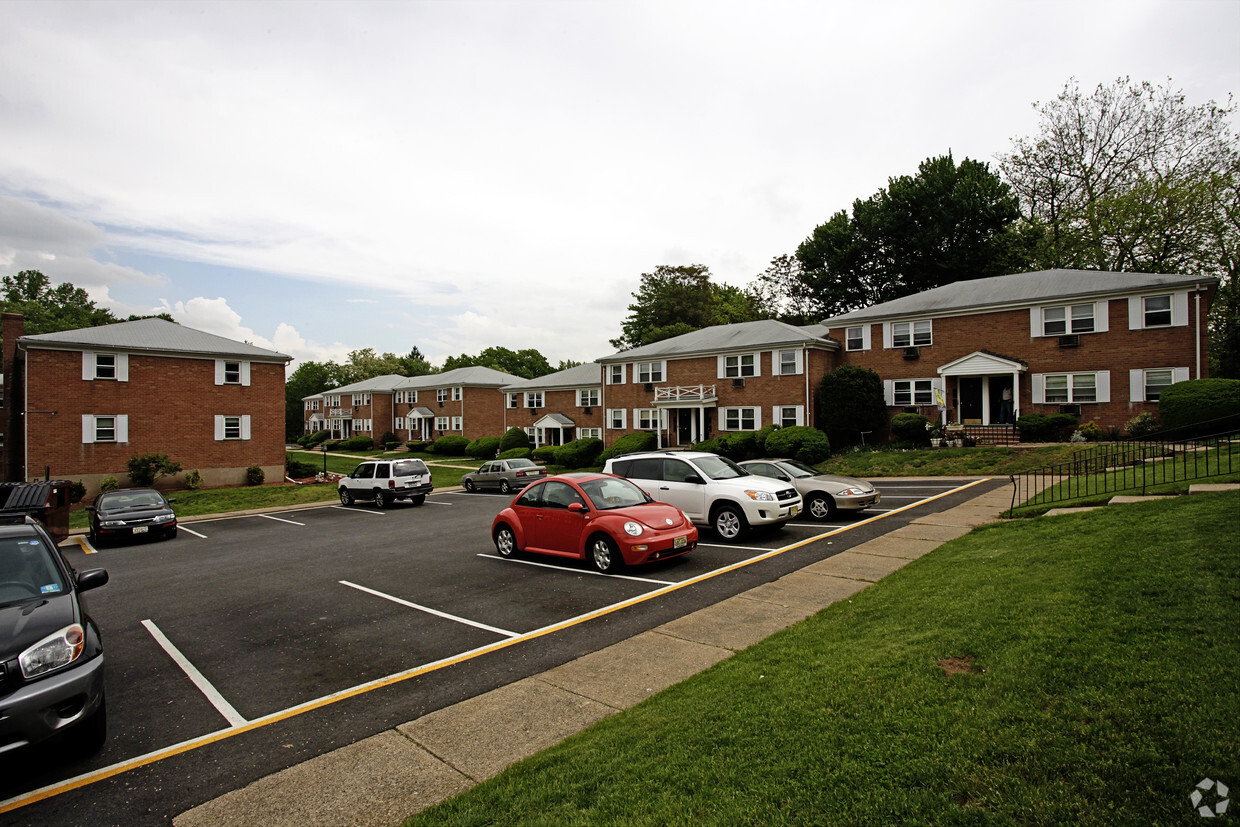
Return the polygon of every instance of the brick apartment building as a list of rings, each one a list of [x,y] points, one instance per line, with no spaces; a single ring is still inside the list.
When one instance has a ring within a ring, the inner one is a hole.
[[[21,315],[3,314],[4,399],[4,466],[6,479],[59,478],[82,481],[92,495],[103,477],[114,476],[125,484],[129,457],[157,451],[182,464],[184,471],[199,470],[205,486],[241,484],[248,466],[261,466],[268,480],[284,479],[283,411],[285,367],[291,357],[154,318],[25,337]]]
[[[537,378],[516,382],[502,388],[505,419],[503,428],[520,427],[526,432],[533,446],[558,445],[581,438],[602,438],[605,425],[601,366],[596,363],[588,363]]]

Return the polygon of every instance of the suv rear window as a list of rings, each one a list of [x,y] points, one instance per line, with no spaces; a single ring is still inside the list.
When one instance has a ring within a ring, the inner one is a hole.
[[[393,476],[398,477],[409,476],[427,473],[427,468],[421,460],[403,460],[395,462],[392,466]]]

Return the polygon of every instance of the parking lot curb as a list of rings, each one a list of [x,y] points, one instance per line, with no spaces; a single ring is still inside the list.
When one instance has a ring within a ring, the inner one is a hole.
[[[397,825],[411,815],[443,801],[583,729],[693,675],[855,593],[979,525],[997,521],[1010,504],[1010,492],[1001,488],[974,497],[953,508],[917,519],[903,527],[750,590],[554,668],[431,713],[364,740],[274,774],[184,812],[173,819],[174,827],[228,827],[260,823],[274,827],[314,825]]]

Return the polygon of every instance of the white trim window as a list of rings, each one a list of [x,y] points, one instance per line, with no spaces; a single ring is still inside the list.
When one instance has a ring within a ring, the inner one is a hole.
[[[463,431],[463,417],[459,416],[453,416],[452,419],[452,430],[457,431]]]
[[[525,407],[531,409],[537,409],[543,407],[544,399],[543,392],[525,392]]]
[[[251,436],[251,417],[247,415],[234,416],[230,415],[214,415],[214,437],[215,441],[234,440],[249,440]]]
[[[654,408],[646,409],[634,409],[634,427],[638,430],[658,430],[660,427],[660,419],[659,410]]]
[[[371,433],[373,430],[373,420],[366,418],[356,418],[351,421],[355,433]]]
[[[892,406],[897,407],[924,406],[930,406],[934,404],[934,379],[913,379],[911,380],[894,380],[892,384]]]
[[[1189,310],[1188,291],[1180,291],[1169,294],[1129,297],[1129,329],[1134,330],[1184,326],[1188,324]]]
[[[122,382],[128,381],[128,364],[127,353],[108,353],[83,351],[82,379],[86,381],[107,380]]]
[[[621,409],[608,409],[606,420],[608,429],[617,430],[627,430],[627,409],[619,408]]]
[[[756,353],[724,355],[718,356],[718,378],[731,379],[756,377],[760,374],[760,354]]]
[[[928,320],[909,322],[896,322],[890,324],[891,348],[900,348],[916,346],[930,346],[933,340],[932,331],[932,322]]]
[[[1157,402],[1163,390],[1175,383],[1188,380],[1190,375],[1189,368],[1185,367],[1175,368],[1136,369],[1130,371],[1130,402]]]
[[[447,401],[448,397],[448,388],[437,388],[436,391],[436,401],[441,404]]]
[[[463,398],[463,386],[457,386],[452,388],[452,401],[461,401]]]
[[[83,444],[106,443],[128,443],[128,415],[82,415],[82,440]]]
[[[803,373],[804,357],[804,351],[798,350],[782,350],[772,351],[772,375],[779,376],[799,375]]]
[[[367,392],[362,394],[352,394],[352,405],[355,406],[371,405],[371,395]]]
[[[512,409],[517,409],[521,407],[522,393],[520,392],[510,392],[506,394],[507,400],[507,408]]]
[[[607,384],[623,384],[625,381],[625,364],[612,364],[607,366]]]
[[[408,390],[406,391],[396,391],[394,400],[395,404],[415,404],[417,401],[417,390]]]
[[[721,409],[721,422],[722,430],[733,431],[753,431],[761,428],[761,417],[760,408],[753,406],[748,407],[730,407]]]
[[[804,417],[804,406],[800,405],[794,406],[774,406],[772,410],[772,422],[780,427],[787,427],[802,426],[805,424]]]
[[[435,417],[435,430],[441,432],[445,432],[449,430],[450,418],[445,416]]]
[[[665,361],[652,361],[650,362],[640,362],[635,364],[634,369],[634,381],[639,384],[650,384],[664,381],[665,373]]]
[[[1143,297],[1143,319],[1145,328],[1160,327],[1168,327],[1172,325],[1172,304],[1170,295],[1163,296],[1149,296]]]
[[[325,397],[325,406],[329,408],[339,408],[341,405],[341,397],[338,395],[334,395]]]
[[[583,388],[577,390],[577,403],[579,407],[596,407],[600,405],[601,395],[601,388]]]
[[[591,438],[602,439],[602,429],[597,427],[582,427],[576,429],[576,438],[580,439]]]
[[[871,349],[870,334],[870,326],[866,325],[845,328],[845,343],[847,351],[862,351]]]
[[[1044,336],[1054,336],[1070,334],[1090,333],[1095,331],[1095,305],[1091,303],[1061,307],[1042,308],[1042,324]]]
[[[1049,374],[1032,374],[1032,401],[1036,404],[1063,404],[1100,403],[1110,402],[1110,371],[1105,371]]]
[[[249,386],[251,382],[250,362],[241,360],[234,360],[216,359],[215,364],[215,385],[222,385],[230,384],[234,385]]]

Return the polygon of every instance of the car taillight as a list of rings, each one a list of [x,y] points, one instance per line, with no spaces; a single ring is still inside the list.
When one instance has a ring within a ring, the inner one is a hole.
[[[523,477],[527,476],[527,472],[523,471],[518,471],[516,474],[517,477]]]
[[[389,479],[388,483],[388,487],[389,489],[393,489],[397,486],[395,486],[395,482],[393,479]]]

